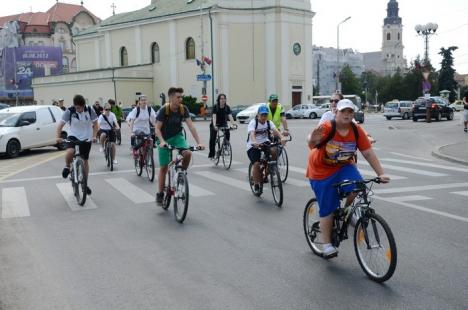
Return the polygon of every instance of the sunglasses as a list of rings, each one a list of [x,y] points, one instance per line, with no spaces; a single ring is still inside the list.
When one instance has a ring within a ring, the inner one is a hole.
[[[336,99],[332,99],[331,98],[330,103],[337,103],[340,101]]]
[[[105,111],[110,111],[110,109],[105,109]]]

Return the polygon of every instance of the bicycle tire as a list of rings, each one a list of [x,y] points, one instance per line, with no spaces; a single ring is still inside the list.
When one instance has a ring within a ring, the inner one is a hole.
[[[76,199],[78,204],[82,206],[85,204],[87,196],[87,177],[84,172],[85,172],[84,162],[80,157],[76,159],[76,169],[75,173],[77,174],[77,178],[78,182],[77,186],[77,190],[75,194]]]
[[[319,225],[319,221],[318,204],[316,198],[311,198],[307,203],[304,210],[303,219],[303,226],[306,240],[313,253],[319,257],[323,257],[323,253],[319,243],[315,242],[321,233]]]
[[[164,193],[163,206],[161,207],[165,210],[167,210],[169,208],[171,201],[172,196],[171,183],[171,176],[170,171],[169,169],[166,175],[165,186],[163,191]]]
[[[273,165],[269,167],[270,173],[270,184],[274,200],[277,207],[282,207],[283,199],[283,191],[281,178],[280,174],[276,165]]]
[[[141,157],[142,157],[140,149],[139,148],[137,158],[134,158],[134,165],[136,173],[139,176],[141,176],[143,171],[143,166],[141,164]]]
[[[185,173],[180,170],[177,174],[177,180],[175,185],[174,208],[174,215],[177,222],[183,223],[186,217],[188,209],[189,199],[189,188],[188,181],[187,177]],[[181,202],[179,205],[179,200]]]
[[[113,171],[113,167],[112,152],[112,143],[108,143],[107,146],[107,156],[108,166],[110,169],[110,171]]]
[[[283,146],[279,148],[281,150],[279,154],[277,164],[278,162],[278,169],[280,173],[282,183],[285,183],[287,179],[289,170],[289,165],[288,156],[285,148]]]
[[[230,169],[232,162],[232,148],[230,142],[226,140],[222,147],[221,151],[223,164],[225,169],[228,170]]]
[[[381,283],[386,281],[392,277],[396,268],[397,260],[397,252],[395,240],[392,232],[389,226],[386,222],[380,215],[374,213],[370,213],[360,218],[356,224],[354,232],[354,240],[355,254],[362,269],[367,276],[374,281]],[[377,257],[379,253],[384,255],[380,255],[385,266],[380,270],[373,270],[379,266],[371,266],[367,259],[372,259]],[[378,232],[377,224],[380,224],[383,229],[383,234]],[[382,245],[385,240],[381,240],[386,236],[387,248]],[[368,257],[364,251],[371,253]],[[375,240],[376,245],[371,244]]]
[[[258,192],[256,191],[255,190],[253,178],[253,165],[251,162],[249,165],[248,175],[248,179],[251,190],[254,195],[255,196],[260,197],[262,193],[263,185],[264,184],[260,183],[260,187]]]
[[[219,163],[220,158],[222,149],[221,148],[220,141],[219,137],[216,138],[215,147],[214,163],[216,167]]]
[[[149,146],[146,152],[145,168],[149,181],[152,182],[154,181],[155,173],[154,158],[153,154],[153,150],[152,146]]]
[[[122,141],[121,132],[120,128],[118,131],[117,129],[116,136],[116,143],[117,145],[121,145]]]

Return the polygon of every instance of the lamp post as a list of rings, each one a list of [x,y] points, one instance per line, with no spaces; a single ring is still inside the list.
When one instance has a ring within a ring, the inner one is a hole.
[[[339,80],[340,72],[339,72],[341,68],[339,62],[339,57],[340,53],[339,48],[339,29],[340,25],[344,23],[350,19],[352,17],[350,16],[346,18],[339,23],[338,22],[337,29],[337,66],[335,74],[336,90],[337,91],[339,91]]]
[[[439,26],[435,23],[428,23],[425,25],[419,25],[419,24],[415,26],[415,30],[417,34],[424,37],[425,47],[425,51],[424,58],[425,64],[426,66],[429,62],[428,50],[429,48],[429,36],[435,34]]]

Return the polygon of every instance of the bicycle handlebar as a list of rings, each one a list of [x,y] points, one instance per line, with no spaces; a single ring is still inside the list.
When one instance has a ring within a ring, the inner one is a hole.
[[[180,152],[187,150],[194,151],[200,151],[201,149],[197,147],[193,146],[189,146],[188,148],[183,148],[177,147],[170,145],[166,145],[166,146],[162,148],[166,149],[172,151],[172,150],[176,150]]]
[[[345,180],[341,182],[333,184],[332,186],[338,188],[342,186],[352,185],[359,184],[367,184],[372,182],[375,183],[379,184],[382,183],[381,179],[380,177],[376,177],[371,179],[366,179],[353,181],[349,180]]]

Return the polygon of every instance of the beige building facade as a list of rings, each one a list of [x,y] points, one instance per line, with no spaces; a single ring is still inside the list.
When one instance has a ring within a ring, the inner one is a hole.
[[[33,83],[35,99],[40,103],[48,103],[54,98],[63,97],[69,102],[75,93],[81,93],[91,102],[113,98],[127,106],[134,102],[137,92],[146,93],[152,103],[161,104],[160,93],[166,93],[170,86],[183,86],[186,95],[191,95],[200,99],[203,84],[195,78],[202,72],[195,59],[201,60],[202,53],[212,61],[211,65],[206,64],[206,74],[213,76],[206,86],[210,104],[219,93],[225,93],[231,105],[265,102],[267,97],[273,93],[279,94],[281,103],[289,107],[294,104],[311,102],[312,90],[312,14],[309,0],[153,0],[149,6],[137,11],[115,15],[73,37],[76,47],[77,72],[35,79]]]

